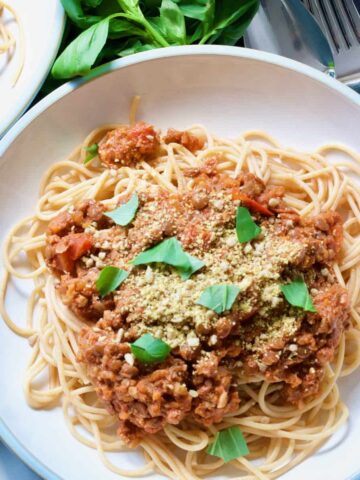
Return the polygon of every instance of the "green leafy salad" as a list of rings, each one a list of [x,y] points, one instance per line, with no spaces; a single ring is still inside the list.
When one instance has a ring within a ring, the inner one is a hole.
[[[55,79],[62,80],[86,74],[94,67],[120,57],[152,49],[177,45],[206,44],[236,45],[254,16],[259,6],[259,0],[61,0],[69,20],[64,38],[63,49],[52,67],[52,75]]]

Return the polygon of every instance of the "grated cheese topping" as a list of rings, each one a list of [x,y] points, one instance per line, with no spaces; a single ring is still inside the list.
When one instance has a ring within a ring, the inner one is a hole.
[[[229,243],[236,239],[234,229],[225,229],[213,248],[201,256],[207,266],[184,282],[177,272],[169,266],[153,264],[147,267],[137,267],[124,283],[115,297],[120,314],[130,314],[131,321],[136,327],[138,334],[150,333],[164,340],[173,348],[186,344],[190,347],[197,347],[199,343],[199,336],[202,340],[208,336],[201,332],[212,331],[221,316],[196,303],[204,289],[214,284],[231,284],[239,286],[241,290],[231,310],[232,314],[249,314],[256,306],[260,316],[268,319],[279,306],[287,307],[280,290],[279,279],[286,266],[300,255],[304,248],[303,244],[276,236],[270,224],[259,240],[255,240],[244,246],[237,242],[229,249]],[[284,326],[292,331],[296,320],[285,322]],[[216,336],[212,335],[208,338],[208,345],[216,344]],[[126,295],[126,301],[122,302],[123,290],[129,291],[132,295]]]

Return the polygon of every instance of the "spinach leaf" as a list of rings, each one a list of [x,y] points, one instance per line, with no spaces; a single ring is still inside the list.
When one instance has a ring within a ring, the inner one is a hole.
[[[107,266],[103,269],[102,269],[98,278],[96,281],[96,287],[101,297],[105,296],[109,293],[117,289],[121,284],[128,276],[129,272],[126,271],[113,266]]]
[[[106,42],[108,34],[110,16],[84,31],[64,50],[53,66],[52,71],[53,77],[59,79],[65,79],[80,75],[84,75],[88,73],[98,57]]]
[[[116,209],[110,212],[105,213],[106,216],[112,219],[115,223],[119,225],[124,226],[128,225],[134,218],[139,205],[138,195],[136,193],[132,195],[130,200],[122,205]]]
[[[219,314],[227,310],[230,310],[238,295],[240,291],[239,287],[235,285],[212,285],[204,290],[196,303],[206,307],[214,311]]]
[[[232,427],[222,430],[216,434],[215,438],[213,443],[208,446],[207,453],[222,458],[225,463],[248,454],[249,452],[246,441],[241,431],[238,426],[232,426]]]
[[[281,284],[280,288],[286,299],[291,305],[301,308],[306,311],[312,312],[316,312],[316,308],[314,306],[306,284],[302,278],[298,277],[293,281],[288,284],[282,285]]]
[[[160,362],[166,359],[169,354],[171,349],[169,345],[161,340],[154,337],[150,334],[145,334],[135,341],[135,342],[129,345],[133,354],[140,362],[145,363],[151,363]]]
[[[186,33],[184,16],[178,5],[171,0],[162,0],[160,11],[160,19],[162,27],[161,30],[165,35],[170,43],[179,44],[186,44]]]

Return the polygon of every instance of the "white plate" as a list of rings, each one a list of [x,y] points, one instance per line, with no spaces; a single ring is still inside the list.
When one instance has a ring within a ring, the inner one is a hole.
[[[130,96],[136,94],[142,95],[140,117],[162,127],[171,126],[180,128],[193,123],[204,123],[214,132],[231,137],[246,129],[264,129],[280,139],[284,144],[302,149],[313,149],[325,142],[334,141],[343,142],[360,151],[360,97],[339,83],[308,67],[278,56],[239,48],[198,46],[194,47],[181,47],[148,52],[116,61],[92,74],[93,81],[80,80],[64,86],[45,99],[22,118],[0,143],[0,151],[3,155],[0,170],[0,238],[14,222],[32,211],[35,202],[40,176],[50,164],[62,158],[95,127],[104,122],[127,121]],[[66,429],[61,410],[38,411],[30,409],[24,401],[21,384],[25,363],[30,353],[27,342],[17,337],[0,324],[0,411],[4,424],[0,429],[3,439],[28,463],[45,478],[73,480],[113,480],[115,476],[103,467],[95,452],[76,441]],[[360,440],[360,371],[341,383],[341,392],[351,411],[350,420],[346,429],[339,433],[318,453],[283,477],[287,480],[320,479],[343,480],[360,469],[358,447]],[[9,308],[12,314],[18,319],[24,316],[25,300],[20,292],[14,292]],[[117,454],[123,466],[136,466],[141,460],[140,454],[132,453]]]
[[[18,66],[20,57],[20,49],[16,47],[15,52],[10,61],[5,54],[0,55],[0,138],[6,130],[24,111],[36,94],[46,77],[58,51],[63,32],[65,19],[60,0],[9,0],[9,4],[16,10],[23,26],[25,41],[25,63],[21,74],[16,84],[12,87],[12,82]],[[4,18],[15,37],[19,42],[19,30],[15,22],[11,21],[12,15],[5,11]]]

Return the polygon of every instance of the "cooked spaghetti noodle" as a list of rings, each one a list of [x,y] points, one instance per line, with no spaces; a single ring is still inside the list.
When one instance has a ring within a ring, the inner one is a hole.
[[[188,131],[206,138],[206,146],[194,154],[180,145],[161,143],[162,154],[150,163],[142,162],[135,168],[104,169],[96,160],[84,166],[87,148],[95,142],[99,143],[106,133],[119,125],[105,125],[90,133],[81,145],[66,159],[53,164],[44,175],[40,188],[40,197],[34,213],[14,226],[8,236],[4,246],[5,276],[1,290],[0,311],[7,325],[17,334],[28,339],[33,351],[25,373],[24,386],[27,403],[34,408],[49,408],[61,400],[66,423],[72,434],[82,443],[97,450],[104,465],[116,474],[138,478],[153,471],[157,471],[174,480],[206,477],[223,466],[223,460],[206,455],[206,448],[218,430],[233,425],[241,426],[251,453],[232,462],[242,480],[277,478],[315,452],[348,418],[348,409],[341,400],[337,383],[339,377],[350,374],[360,364],[360,188],[349,174],[360,175],[360,156],[346,147],[333,144],[324,146],[314,153],[300,153],[283,147],[266,133],[258,131],[246,132],[234,140],[219,138],[200,125],[191,126]],[[192,186],[184,174],[185,169],[199,167],[208,159],[216,156],[218,170],[234,177],[243,172],[252,172],[267,184],[285,186],[285,203],[304,217],[333,209],[342,213],[344,233],[343,249],[340,260],[334,267],[337,282],[348,289],[351,308],[351,326],[341,337],[333,363],[327,366],[319,395],[298,406],[279,404],[279,384],[243,377],[238,387],[243,400],[236,412],[226,415],[220,424],[200,428],[187,420],[178,425],[167,425],[160,434],[146,436],[139,444],[146,458],[145,466],[129,471],[111,462],[105,452],[118,452],[127,447],[115,432],[119,420],[110,414],[98,398],[83,366],[77,361],[78,335],[84,323],[61,302],[55,291],[55,280],[49,273],[45,262],[46,228],[50,220],[79,200],[94,199],[112,207],[123,197],[136,190],[158,186],[170,192],[184,192]],[[26,326],[20,326],[9,317],[6,310],[6,293],[11,277],[32,280],[35,286],[28,302]],[[24,272],[16,269],[15,264],[21,252],[25,252],[30,271]],[[338,151],[350,159],[329,163],[326,155]],[[48,371],[47,389],[39,387],[37,379]],[[134,122],[135,114],[133,110],[129,118]]]
[[[12,81],[13,87],[17,82],[21,74],[24,64],[25,55],[24,42],[24,33],[22,23],[16,11],[13,7],[2,1],[0,1],[0,36],[2,40],[0,47],[0,54],[6,54],[13,57],[14,48],[19,48],[19,60],[18,65],[14,74]],[[2,20],[2,15],[5,10],[11,13],[14,19],[18,26],[19,32],[19,41],[17,42],[14,36],[7,26],[7,24]]]

